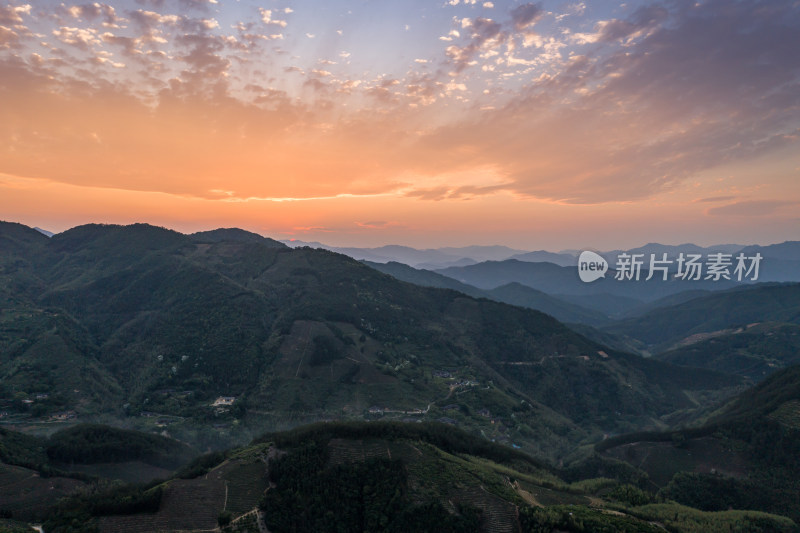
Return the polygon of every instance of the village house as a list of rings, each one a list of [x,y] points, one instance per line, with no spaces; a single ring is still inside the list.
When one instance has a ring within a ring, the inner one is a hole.
[[[219,396],[211,406],[228,406],[233,405],[237,397],[223,396]]]

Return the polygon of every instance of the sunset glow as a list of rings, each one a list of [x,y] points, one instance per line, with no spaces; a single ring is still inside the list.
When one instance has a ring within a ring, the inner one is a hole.
[[[88,222],[150,222],[186,232],[234,225],[275,238],[364,246],[398,243],[420,247],[477,244],[504,244],[527,249],[634,246],[647,242],[770,243],[799,238],[800,220],[800,5],[795,1],[539,2],[444,0],[298,2],[290,0],[148,0],[84,3],[16,0],[0,5],[0,218],[57,231]]]

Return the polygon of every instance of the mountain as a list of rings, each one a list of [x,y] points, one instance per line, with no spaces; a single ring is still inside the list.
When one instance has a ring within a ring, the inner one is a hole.
[[[363,261],[361,262],[372,268],[400,280],[422,286],[455,290],[476,298],[487,297],[487,293],[475,287],[460,282],[451,278],[426,269],[418,269],[399,262],[393,261],[386,263],[377,263],[369,261]]]
[[[514,283],[488,291],[484,291],[435,272],[422,269],[418,269],[396,262],[384,263],[377,263],[362,261],[367,265],[401,280],[423,286],[452,289],[477,298],[483,297],[501,302],[537,310],[550,315],[562,322],[569,323],[583,323],[595,325],[606,325],[611,321],[603,314],[568,303],[526,286]]]
[[[724,330],[736,329],[758,322],[785,322],[800,325],[800,284],[796,283],[781,284],[760,284],[719,292],[714,292],[677,305],[659,308],[634,318],[621,321],[605,328],[607,332],[636,339],[644,343],[649,351],[656,353],[675,347],[677,343],[704,340],[703,335],[716,332],[730,333]]]
[[[21,255],[32,253],[32,251],[45,245],[48,240],[46,236],[36,230],[18,223],[8,222],[0,222],[3,231],[0,234],[0,247],[4,252],[1,258],[18,257]]]
[[[497,301],[528,308],[535,309],[548,314],[565,323],[579,323],[598,326],[610,324],[611,320],[603,313],[579,306],[549,295],[545,293],[515,282],[486,291],[487,296]]]
[[[758,246],[756,245],[744,247],[741,251],[747,254],[751,254],[757,252],[761,253],[766,258],[770,258],[794,261],[800,261],[800,241],[786,241],[782,243],[764,246]]]
[[[748,255],[754,255],[758,253],[762,255],[761,278],[764,281],[798,281],[797,277],[800,270],[800,241],[787,241],[787,242],[765,246],[750,246],[743,248],[742,252]]]
[[[508,259],[533,263],[550,263],[564,267],[575,267],[581,250],[567,250],[556,253],[543,250],[527,252],[503,246],[483,246],[449,247],[421,250],[405,246],[389,245],[375,248],[335,247],[316,242],[293,241],[281,241],[292,248],[304,246],[326,249],[347,255],[356,259],[381,263],[398,262],[421,269],[434,270],[468,266],[485,262],[502,262]],[[751,245],[723,244],[704,247],[689,243],[677,245],[666,245],[658,243],[649,243],[633,249],[598,252],[608,263],[613,272],[622,253],[640,255],[645,264],[643,271],[644,277],[651,257],[659,261],[665,253],[670,262],[669,271],[673,275],[677,270],[678,255],[699,254],[705,262],[713,254],[728,254],[735,267],[736,256],[743,252],[749,258],[760,252],[762,258],[757,279],[752,281],[770,282],[800,281],[800,241],[788,241],[784,243],[765,246]],[[493,288],[503,284],[516,281],[551,294],[561,293],[516,279],[504,279],[498,284],[489,278],[488,285],[477,283],[480,288]],[[657,298],[687,289],[685,281],[668,292],[658,289]],[[727,288],[731,284],[717,283],[706,288],[710,290]],[[459,278],[457,272],[445,273],[470,284],[477,284]],[[573,289],[563,293],[571,295],[584,293]],[[653,299],[646,296],[628,295],[646,301]],[[698,289],[702,283],[691,283],[690,289]],[[588,291],[592,295],[598,291]]]
[[[432,270],[454,266],[465,266],[475,264],[478,262],[470,257],[465,257],[459,259],[440,262],[424,262],[415,264],[414,267],[420,269]]]
[[[406,246],[391,245],[372,248],[336,247],[328,248],[332,251],[343,254],[358,260],[370,260],[378,262],[385,262],[394,261],[414,266],[420,263],[449,263],[456,262],[464,258],[464,256],[433,249],[421,250]]]
[[[290,241],[281,241],[285,244],[294,248],[304,246],[323,249],[343,254],[358,260],[380,263],[396,262],[423,269],[445,268],[449,266],[461,266],[473,264],[479,261],[505,259],[522,252],[505,246],[483,246],[449,247],[422,250],[406,246],[390,245],[372,248],[346,247],[335,247],[316,242]]]
[[[205,243],[230,242],[257,243],[272,247],[281,248],[286,247],[286,245],[278,241],[250,232],[236,228],[223,228],[214,230],[194,233],[190,237],[197,242]]]
[[[652,483],[663,497],[707,511],[719,511],[731,508],[750,509],[781,514],[800,522],[800,509],[797,505],[797,495],[800,491],[800,366],[796,365],[776,372],[755,387],[740,394],[710,418],[704,426],[661,433],[638,433],[610,438],[594,446],[603,456],[624,461],[647,472]]]
[[[0,428],[0,488],[0,516],[39,522],[50,514],[60,498],[82,491],[87,491],[101,479],[107,480],[105,486],[112,486],[109,482],[113,479],[115,484],[148,482],[169,477],[173,470],[183,465],[199,453],[180,442],[158,435],[95,425],[81,424],[57,431],[46,437],[29,435]]]
[[[503,260],[511,257],[516,254],[524,253],[523,250],[514,249],[506,246],[492,245],[477,246],[476,245],[463,247],[447,247],[439,248],[442,252],[463,257],[467,257],[477,261],[498,260]]]
[[[646,259],[652,254],[661,259],[663,253],[667,253],[668,258],[676,258],[680,253],[689,254],[700,254],[705,257],[717,253],[730,254],[733,262],[740,253],[750,257],[758,253],[762,256],[757,282],[777,282],[800,281],[798,274],[800,270],[800,241],[788,241],[783,243],[764,246],[754,245],[747,246],[732,244],[702,247],[691,244],[685,244],[674,246],[668,246],[655,243],[651,243],[639,248],[628,250],[629,254],[643,254]],[[601,254],[613,265],[621,251],[614,251]]]
[[[642,315],[649,312],[660,308],[669,307],[681,304],[697,298],[712,294],[713,291],[705,290],[687,290],[681,292],[666,296],[653,301],[636,306],[630,307],[625,311],[617,318],[631,318]]]
[[[785,367],[800,364],[800,324],[759,323],[706,335],[710,338],[657,354],[657,359],[675,364],[710,369],[731,374],[737,374],[755,382],[763,380],[770,374]],[[703,338],[701,333],[697,338]]]
[[[532,263],[511,259],[503,261],[490,261],[463,267],[452,267],[436,270],[436,272],[473,286],[487,290],[515,282],[561,298],[568,296],[578,296],[601,300],[608,298],[624,298],[634,306],[688,290],[720,290],[736,286],[736,282],[723,280],[717,281],[707,280],[687,281],[670,278],[664,282],[660,274],[647,281],[647,272],[643,270],[639,280],[614,280],[615,273],[612,269],[602,278],[590,283],[583,283],[578,276],[577,266],[564,267],[551,263]],[[588,304],[580,303],[585,308]]]
[[[515,282],[546,292],[543,287],[552,288],[561,285],[574,285],[577,280],[577,268],[561,267],[552,263],[533,263],[512,259],[502,261],[488,261],[463,267],[451,267],[437,270],[438,273],[485,290],[489,290]]]
[[[732,399],[709,421],[719,424],[734,422],[740,423],[755,420],[771,419],[786,427],[800,430],[800,365],[794,365],[782,370],[777,371],[763,382]]]
[[[161,430],[206,450],[244,441],[267,428],[279,428],[322,419],[449,419],[466,430],[520,446],[553,459],[567,452],[574,443],[600,434],[663,425],[662,417],[695,407],[698,395],[724,396],[740,384],[742,379],[699,369],[689,373],[675,366],[612,350],[583,338],[545,314],[447,290],[421,287],[400,281],[342,255],[318,249],[277,247],[250,238],[206,242],[169,230],[141,224],[123,226],[87,224],[48,238],[15,225],[0,224],[0,236],[21,245],[0,251],[9,307],[3,309],[0,337],[8,348],[0,353],[4,406],[14,424],[42,424],[71,414],[78,421],[116,420],[138,430]],[[50,398],[36,396],[50,386],[56,391]],[[28,262],[22,271],[12,265]]]
[[[706,247],[696,245],[691,243],[687,243],[676,245],[665,245],[658,243],[649,243],[639,247],[624,251],[630,254],[642,254],[648,257],[652,254],[660,257],[665,253],[670,257],[676,257],[681,253],[690,254],[688,253],[705,255],[707,254],[720,253],[733,254],[740,251],[745,246],[736,244],[728,244],[714,245]],[[607,254],[612,254],[616,255],[622,252],[621,249],[613,252],[604,252]]]
[[[644,303],[640,299],[608,293],[600,292],[601,293],[582,295],[554,293],[552,296],[562,301],[587,309],[599,312],[609,318],[616,319],[626,316],[637,314],[637,311],[648,306],[658,307],[657,303],[663,299],[656,300],[655,302]],[[682,294],[689,291],[684,291],[675,295]]]
[[[527,262],[543,262],[552,263],[560,266],[569,267],[575,266],[577,263],[577,255],[574,255],[566,253],[556,253],[540,250],[513,255],[508,259],[512,259]]]
[[[798,528],[790,518],[753,511],[706,512],[659,498],[641,482],[640,472],[619,462],[604,461],[609,477],[568,482],[569,472],[551,468],[519,451],[487,441],[444,424],[408,424],[371,422],[314,424],[287,432],[267,434],[240,448],[199,457],[168,478],[143,485],[95,484],[92,491],[78,489],[50,508],[43,527],[50,533],[65,533],[77,529],[104,532],[218,530],[224,533],[314,531],[450,532],[454,533],[563,531],[568,532],[624,531],[638,533],[707,531],[713,533],[733,530],[791,532]]]

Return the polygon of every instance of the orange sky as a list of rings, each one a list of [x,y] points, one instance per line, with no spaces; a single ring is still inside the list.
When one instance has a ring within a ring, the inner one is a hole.
[[[320,10],[309,9],[308,3],[186,0],[143,0],[138,3],[7,3],[0,10],[0,218],[58,231],[86,222],[150,222],[184,231],[237,226],[273,237],[362,246],[396,243],[420,247],[502,243],[524,249],[615,248],[655,241],[667,243],[769,243],[800,238],[800,11],[790,2],[629,3],[441,2],[329,2]]]

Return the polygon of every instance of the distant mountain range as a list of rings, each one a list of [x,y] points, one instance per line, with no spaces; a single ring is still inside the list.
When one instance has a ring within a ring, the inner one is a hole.
[[[307,246],[313,248],[319,248],[344,254],[358,260],[364,260],[379,263],[397,262],[418,268],[430,269],[443,268],[449,266],[463,266],[489,260],[502,260],[525,252],[502,246],[470,246],[458,248],[454,247],[446,247],[434,249],[418,249],[406,246],[394,245],[389,245],[373,248],[341,247],[330,246],[317,242],[307,242],[295,240],[284,240],[283,243],[293,248]]]
[[[483,297],[497,301],[537,310],[548,314],[563,322],[570,323],[581,323],[597,326],[609,324],[612,320],[601,312],[571,303],[562,298],[556,298],[534,288],[514,282],[489,290],[483,290],[438,273],[422,269],[417,269],[398,262],[380,263],[364,261],[369,266],[399,279],[422,286],[453,289],[477,298]]]
[[[307,247],[323,249],[347,255],[355,259],[377,263],[398,262],[418,269],[433,270],[443,270],[452,267],[464,267],[486,262],[502,262],[508,260],[536,263],[550,263],[563,267],[575,267],[580,250],[567,250],[556,252],[542,250],[527,251],[500,245],[480,245],[423,249],[399,245],[386,245],[378,247],[344,247],[332,246],[315,241],[289,240],[276,241],[253,233],[238,229],[219,229],[212,232],[199,232],[195,236],[218,234],[235,231],[249,234],[248,239],[266,239],[276,244],[281,243],[290,248]],[[757,245],[723,244],[704,247],[689,243],[677,245],[666,245],[658,243],[649,243],[639,247],[626,250],[597,251],[608,263],[612,272],[621,253],[640,254],[648,261],[652,254],[659,260],[665,252],[668,258],[675,260],[680,253],[708,255],[717,253],[736,254],[743,252],[749,256],[760,253],[764,259],[761,269],[760,281],[800,281],[800,241],[788,241],[783,243],[763,246]],[[34,229],[51,238],[55,233],[37,227]],[[522,281],[515,279],[507,282]],[[674,264],[670,270],[676,270]]]
[[[453,267],[463,267],[487,261],[498,262],[509,260],[538,263],[550,263],[564,267],[575,267],[580,251],[568,250],[558,252],[544,251],[525,251],[502,246],[445,247],[432,249],[418,249],[406,246],[390,245],[375,248],[341,247],[330,246],[322,243],[284,239],[283,243],[292,248],[305,246],[330,250],[347,255],[356,259],[379,263],[398,262],[420,269],[437,270]],[[725,244],[704,247],[689,243],[677,245],[665,245],[657,243],[649,243],[640,247],[626,250],[597,251],[613,269],[620,254],[641,254],[647,262],[652,254],[659,260],[666,252],[668,259],[676,260],[679,254],[699,254],[703,256],[719,253],[735,255],[742,252],[749,256],[759,253],[764,257],[760,281],[800,281],[800,241],[788,241],[783,243],[764,246],[753,245]]]
[[[541,311],[571,325],[573,329],[600,343],[627,351],[635,350],[641,353],[655,354],[672,349],[663,359],[678,364],[703,367],[742,375],[757,381],[773,371],[791,364],[795,361],[793,350],[795,331],[786,329],[782,324],[800,324],[800,283],[764,283],[736,286],[723,290],[691,289],[680,291],[645,303],[632,297],[599,292],[587,295],[549,294],[515,281],[490,289],[480,289],[439,273],[417,269],[398,263],[383,264],[366,262],[369,266],[402,280],[424,286],[454,289],[474,297],[482,297]],[[551,264],[528,264],[510,260],[499,263],[509,268],[494,271],[527,276],[525,280],[532,285],[540,283],[545,287],[556,286],[558,290],[585,289],[587,285],[561,278],[561,285],[553,281],[564,274],[564,269]],[[740,353],[738,361],[734,361],[732,353],[726,352],[722,358],[720,351],[736,346]],[[496,264],[484,263],[463,270],[493,269]],[[737,331],[755,323],[764,324],[743,334]],[[508,277],[502,277],[496,283],[507,281]],[[715,353],[714,360],[709,360],[711,353]],[[626,288],[637,288],[631,283]],[[758,356],[759,345],[763,354]]]

